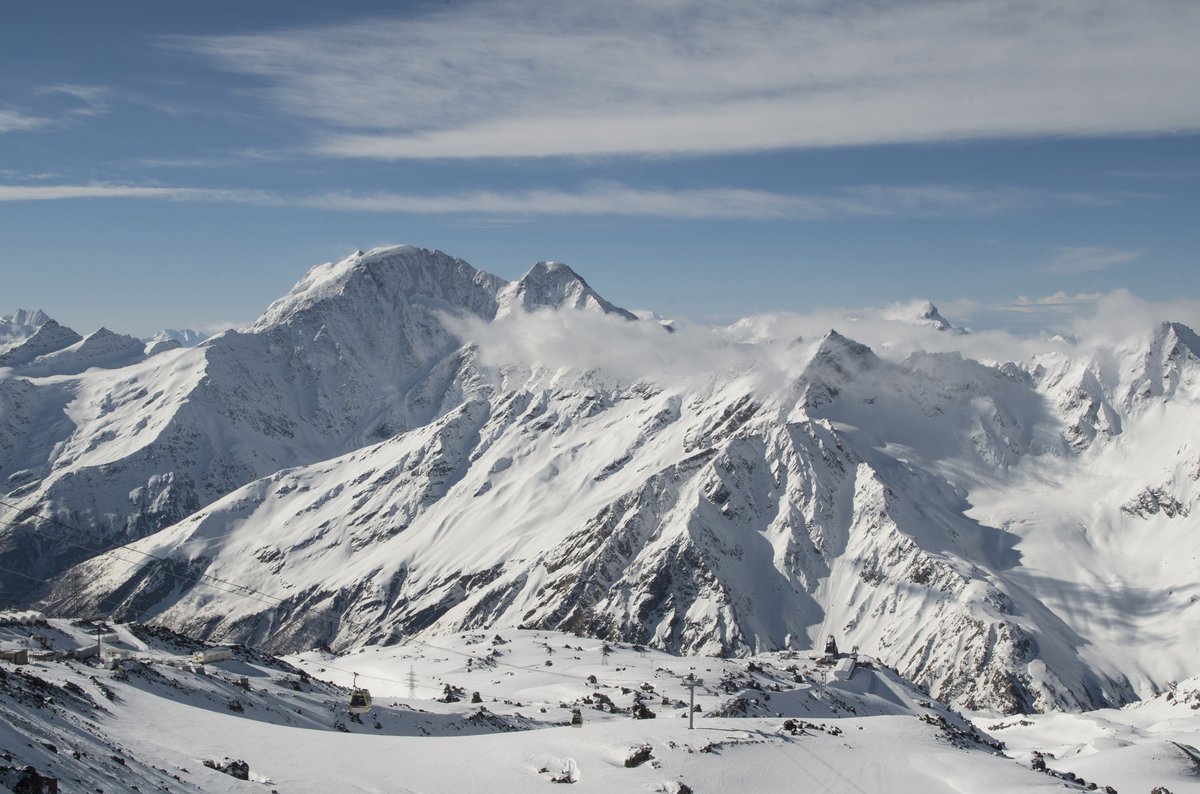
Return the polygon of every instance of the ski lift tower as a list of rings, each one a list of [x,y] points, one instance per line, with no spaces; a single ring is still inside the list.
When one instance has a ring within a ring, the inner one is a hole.
[[[689,689],[689,721],[688,730],[694,729],[694,717],[695,709],[694,696],[695,688],[704,682],[698,678],[691,671],[683,680],[684,685]]]

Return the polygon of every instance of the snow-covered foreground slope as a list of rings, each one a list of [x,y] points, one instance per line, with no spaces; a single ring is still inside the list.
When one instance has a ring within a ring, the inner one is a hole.
[[[1010,755],[1024,763],[1045,768],[1055,773],[1104,782],[1123,792],[1149,790],[1153,786],[1162,786],[1173,792],[1200,791],[1200,679],[1192,678],[1171,686],[1167,692],[1150,700],[1123,708],[1071,714],[1026,715],[1016,718],[994,719],[980,717],[975,720],[980,727],[1006,743]]]
[[[103,627],[105,645],[130,657],[109,667],[91,660],[40,661],[0,670],[0,783],[12,787],[28,765],[60,782],[60,790],[118,791],[447,792],[478,790],[526,792],[568,783],[580,791],[716,791],[941,792],[1062,791],[1063,781],[1007,757],[960,716],[924,699],[899,677],[864,657],[851,673],[845,656],[837,667],[824,668],[804,656],[772,654],[741,660],[697,660],[600,642],[554,632],[512,631],[444,636],[439,643],[370,648],[340,657],[312,650],[283,662],[247,648],[234,648],[231,659],[196,666],[189,652],[205,647],[164,630],[119,624]],[[42,625],[0,627],[0,645],[42,645],[30,639],[40,634],[52,648],[87,645],[91,624],[54,621]],[[1188,779],[1175,764],[1147,764],[1134,792],[1155,784],[1187,792]],[[355,671],[374,697],[371,710],[355,719],[346,711],[347,689]],[[703,681],[696,691],[695,729],[688,730],[686,675],[694,671]],[[245,782],[204,765],[244,761]],[[575,708],[582,716],[581,728],[568,727]],[[448,685],[458,700],[441,702]],[[640,701],[643,719],[631,714]]]
[[[500,628],[558,629],[684,653],[727,655],[813,648],[831,633],[961,707],[1009,712],[1089,708],[1149,697],[1196,672],[1200,617],[1195,520],[1200,453],[1188,432],[1200,410],[1200,340],[1185,326],[1166,322],[1114,347],[1045,340],[1045,353],[1021,346],[1010,359],[965,356],[970,334],[943,333],[934,308],[877,326],[872,348],[830,329],[800,334],[783,318],[757,318],[717,332],[683,326],[670,333],[606,302],[565,266],[543,262],[512,285],[439,253],[401,246],[316,267],[250,329],[159,354],[120,370],[0,380],[0,473],[11,489],[4,502],[37,509],[37,519],[9,509],[1,518],[20,529],[0,531],[0,564],[33,578],[0,580],[10,600],[31,599],[38,583],[89,557],[59,578],[47,602],[60,611],[163,621],[200,636],[290,651],[325,643],[336,649]]]

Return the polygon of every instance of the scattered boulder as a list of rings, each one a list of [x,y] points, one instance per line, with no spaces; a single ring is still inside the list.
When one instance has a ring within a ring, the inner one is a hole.
[[[39,774],[34,766],[26,766],[20,772],[11,790],[16,794],[50,794],[58,791],[58,779]]]
[[[624,761],[625,768],[635,768],[647,762],[653,757],[652,746],[648,744],[644,744],[632,748]]]
[[[222,761],[208,760],[203,761],[204,766],[218,771],[240,780],[249,780],[249,766],[247,762],[239,759],[232,759],[225,757]]]

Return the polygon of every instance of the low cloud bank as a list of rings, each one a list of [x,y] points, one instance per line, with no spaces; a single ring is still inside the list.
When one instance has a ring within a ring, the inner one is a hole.
[[[1022,361],[1034,355],[1056,352],[1086,359],[1098,351],[1143,341],[1159,322],[1173,321],[1200,328],[1200,300],[1150,302],[1121,289],[1107,293],[1027,299],[1005,306],[985,306],[964,301],[952,304],[962,315],[948,314],[951,323],[969,326],[972,314],[1003,313],[1027,316],[1043,324],[1039,332],[1024,334],[994,329],[963,333],[936,330],[919,318],[928,305],[924,300],[858,309],[833,308],[804,313],[757,314],[724,327],[682,321],[672,322],[673,334],[653,319],[634,322],[596,312],[539,310],[531,313],[516,312],[493,323],[447,316],[442,319],[461,340],[477,345],[482,363],[497,372],[512,367],[551,370],[594,370],[620,382],[704,377],[741,371],[764,383],[782,383],[802,369],[816,344],[831,330],[869,346],[879,357],[900,362],[916,351],[953,352],[984,362]]]

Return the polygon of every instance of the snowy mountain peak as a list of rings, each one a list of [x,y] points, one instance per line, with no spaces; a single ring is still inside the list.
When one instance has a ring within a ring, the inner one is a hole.
[[[9,345],[0,356],[0,366],[10,367],[24,365],[39,357],[68,347],[80,341],[82,337],[71,329],[61,325],[52,319],[47,318],[26,337],[18,337],[16,342]]]
[[[50,319],[41,309],[33,310],[19,309],[12,314],[0,316],[0,345],[8,344],[26,338]]]
[[[102,327],[88,336],[65,347],[41,355],[29,362],[22,371],[23,375],[38,376],[76,374],[93,367],[100,367],[108,369],[126,366],[144,358],[145,346],[141,341],[131,336],[117,333]]]
[[[1200,361],[1200,337],[1190,328],[1182,323],[1172,322],[1164,322],[1159,327],[1157,335],[1167,342],[1165,346],[1168,357],[1190,357]]]
[[[921,308],[918,318],[928,322],[940,329],[945,329],[951,325],[945,318],[941,316],[935,304],[931,302],[926,301]]]
[[[856,380],[859,376],[876,368],[881,361],[870,348],[831,329],[812,349],[812,354],[795,383],[796,388],[803,394],[800,402],[807,409],[816,409],[833,401],[847,383]]]
[[[564,263],[544,261],[536,264],[517,282],[510,286],[501,300],[504,314],[508,313],[516,305],[527,311],[543,307],[599,310],[607,314],[615,314],[630,320],[637,320],[634,314],[609,302],[596,293],[585,280]]]
[[[1200,398],[1200,337],[1188,326],[1174,322],[1163,322],[1155,328],[1147,345],[1134,357],[1127,377],[1130,384],[1124,403],[1130,407],[1147,399],[1156,397],[1189,394],[1194,398]]]
[[[967,332],[963,329],[952,325],[945,317],[941,315],[936,305],[929,301],[925,301],[920,307],[917,318],[921,323],[939,331],[947,331],[958,334],[963,334]]]
[[[759,648],[804,651],[831,634],[904,670],[935,694],[974,708],[1069,708],[1126,701],[1191,673],[1191,637],[1197,636],[1194,529],[1200,461],[1185,432],[1200,405],[1200,343],[1188,327],[1166,323],[1091,362],[1057,350],[1036,360],[1037,369],[1001,368],[954,351],[883,357],[836,330],[809,332],[783,352],[764,322],[734,329],[751,365],[697,378],[663,372],[629,386],[591,373],[492,378],[482,354],[443,322],[450,312],[469,316],[471,326],[523,333],[487,325],[502,312],[547,306],[530,326],[553,333],[555,323],[616,327],[601,312],[630,316],[603,300],[569,266],[543,261],[513,284],[440,252],[402,246],[376,249],[314,268],[251,329],[148,360],[107,330],[24,364],[0,381],[0,481],[11,504],[36,505],[114,546],[136,539],[152,562],[132,570],[122,553],[85,560],[91,550],[47,544],[48,520],[18,530],[17,512],[0,512],[0,565],[46,581],[60,575],[49,603],[66,612],[118,611],[231,641],[256,641],[290,649],[504,627],[563,628],[680,652],[742,654]],[[910,328],[919,314],[937,323],[937,307],[909,303],[886,319],[910,326],[907,336],[945,342],[952,337]],[[203,575],[258,588],[273,600],[209,593]],[[29,604],[36,595],[24,579],[0,576],[0,602]],[[1176,624],[1154,648],[1130,650],[1132,636],[1158,636],[1166,615]],[[95,367],[125,350],[132,365],[107,373]],[[1147,387],[1132,411],[1121,398],[1132,383]]]
[[[861,359],[874,358],[874,352],[867,346],[841,334],[835,329],[830,329],[821,340],[814,355],[814,359],[819,358],[856,358]]]
[[[177,346],[188,347],[194,347],[209,338],[209,334],[195,329],[171,329],[161,329],[150,337],[144,340],[149,346],[155,346],[161,349]],[[175,345],[162,344],[174,341]]]
[[[505,283],[502,279],[479,270],[464,261],[441,252],[408,245],[375,248],[365,253],[356,252],[342,260],[313,267],[286,295],[273,303],[250,330],[259,331],[287,322],[296,316],[324,305],[335,305],[366,321],[372,318],[360,314],[366,304],[374,304],[377,309],[402,311],[403,306],[413,303],[423,303],[451,310],[464,310],[490,320],[495,315],[495,297]]]
[[[4,353],[25,341],[50,319],[42,310],[31,310],[19,309],[11,315],[0,316],[0,353]]]

